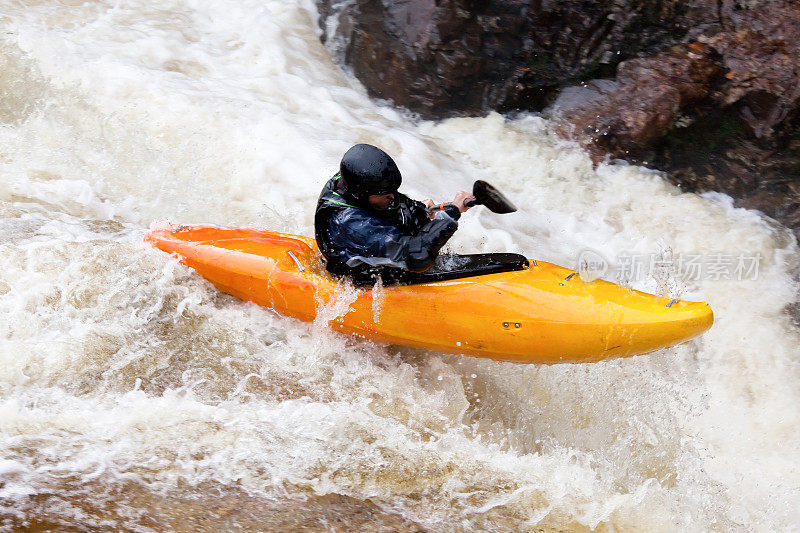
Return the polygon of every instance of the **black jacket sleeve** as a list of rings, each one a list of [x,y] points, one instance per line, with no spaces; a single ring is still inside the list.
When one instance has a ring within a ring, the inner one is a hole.
[[[433,263],[439,251],[456,230],[458,226],[456,219],[445,212],[439,212],[433,220],[427,220],[414,235],[404,234],[395,226],[360,209],[352,209],[333,214],[329,223],[329,233],[340,262],[355,270],[362,268],[379,267],[391,267],[418,272],[428,269]]]
[[[455,232],[458,226],[457,220],[445,212],[438,215],[422,227],[417,235],[402,237],[399,242],[400,246],[404,248],[405,261],[407,269],[414,272],[421,272],[427,270],[432,265],[440,250]]]

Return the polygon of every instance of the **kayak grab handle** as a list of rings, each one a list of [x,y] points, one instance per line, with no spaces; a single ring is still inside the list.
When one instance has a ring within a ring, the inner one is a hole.
[[[305,267],[303,266],[295,255],[292,251],[287,251],[287,253],[295,263],[298,268],[301,272],[305,272]]]
[[[577,272],[573,272],[565,278],[563,279],[566,281],[568,281],[573,277],[579,273]]]
[[[679,299],[673,299],[665,306],[668,308],[669,308],[674,304],[680,301]]]

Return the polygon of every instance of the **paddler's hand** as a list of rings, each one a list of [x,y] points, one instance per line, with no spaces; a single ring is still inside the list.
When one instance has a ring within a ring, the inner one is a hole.
[[[428,208],[430,208],[434,206],[434,201],[431,199],[426,199],[421,202]],[[429,213],[428,214],[428,218],[432,220],[435,216],[436,212],[434,211]]]
[[[454,199],[452,203],[457,207],[461,213],[466,212],[470,207],[466,206],[465,203],[466,202],[474,199],[474,195],[468,192],[462,190],[457,192]]]

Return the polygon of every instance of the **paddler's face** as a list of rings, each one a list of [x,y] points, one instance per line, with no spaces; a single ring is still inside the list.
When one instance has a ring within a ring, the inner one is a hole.
[[[371,195],[368,198],[368,202],[371,207],[378,210],[386,210],[393,204],[395,197],[395,193],[389,193],[385,194]]]

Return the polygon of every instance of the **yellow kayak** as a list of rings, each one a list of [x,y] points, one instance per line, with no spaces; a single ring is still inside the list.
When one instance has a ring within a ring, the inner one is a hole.
[[[586,283],[570,269],[541,261],[532,261],[512,271],[473,275],[453,279],[369,289],[348,288],[324,270],[314,239],[269,231],[196,225],[153,230],[144,239],[164,252],[173,253],[224,292],[271,309],[284,316],[310,321],[335,301],[350,302],[343,313],[329,319],[330,326],[342,332],[383,342],[521,363],[580,363],[637,355],[685,342],[707,331],[713,323],[713,312],[707,303],[677,301],[633,290],[602,280]]]

